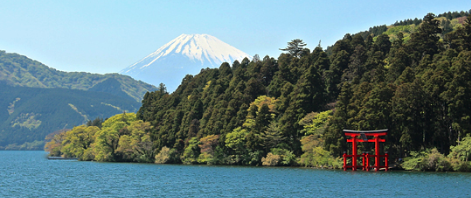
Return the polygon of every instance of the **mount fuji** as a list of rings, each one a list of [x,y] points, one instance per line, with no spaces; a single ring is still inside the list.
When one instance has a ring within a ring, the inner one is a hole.
[[[161,47],[141,60],[122,70],[118,73],[131,76],[135,79],[143,81],[154,85],[165,84],[168,91],[173,92],[179,85],[184,77],[188,74],[195,75],[199,73],[202,68],[212,68],[219,67],[223,62],[227,62],[231,64],[236,60],[240,61],[246,57],[251,59],[251,56],[220,40],[213,36],[205,34],[193,34],[191,35],[183,34]]]

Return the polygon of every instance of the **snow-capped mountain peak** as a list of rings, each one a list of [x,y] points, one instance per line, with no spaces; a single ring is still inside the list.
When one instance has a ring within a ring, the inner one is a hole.
[[[213,36],[205,34],[183,34],[166,44],[136,63],[122,70],[120,73],[129,75],[138,79],[140,78],[137,74],[149,67],[164,67],[168,69],[170,67],[175,68],[179,68],[200,65],[201,66],[194,71],[198,71],[202,68],[209,67],[218,67],[221,63],[226,62],[231,63],[236,60],[242,61],[241,60],[246,57],[250,59],[252,58],[251,56],[220,40]],[[190,63],[175,64],[175,62],[182,62],[184,56]],[[171,64],[167,61],[162,62],[164,59],[172,59]],[[173,57],[179,57],[180,60],[173,60]],[[197,74],[192,71],[187,74]],[[152,84],[156,82],[148,82]],[[180,79],[185,76],[181,76]],[[154,79],[158,81],[160,79]]]

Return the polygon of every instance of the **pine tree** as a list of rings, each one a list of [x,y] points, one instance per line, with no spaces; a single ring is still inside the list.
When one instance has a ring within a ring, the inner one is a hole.
[[[286,48],[282,49],[279,50],[286,51],[292,56],[297,57],[299,58],[302,54],[304,47],[308,44],[306,44],[300,39],[295,39],[289,42],[288,41],[288,45]]]

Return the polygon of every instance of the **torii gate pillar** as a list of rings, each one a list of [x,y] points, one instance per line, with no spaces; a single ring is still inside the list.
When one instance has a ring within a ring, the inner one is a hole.
[[[352,142],[352,155],[348,155],[344,152],[343,156],[344,162],[343,169],[346,170],[350,168],[355,171],[359,168],[363,170],[369,171],[369,169],[374,168],[376,172],[381,168],[385,168],[386,172],[388,169],[388,153],[383,154],[385,155],[380,155],[379,151],[381,146],[379,146],[380,142],[385,142],[385,139],[381,139],[380,136],[386,136],[388,129],[377,130],[369,131],[360,131],[350,130],[344,129],[343,131],[346,136],[352,137],[346,141],[348,142]],[[357,154],[357,142],[375,142],[375,155],[371,155],[368,153],[364,153],[360,155]],[[370,156],[371,157],[375,158],[375,165],[370,167],[369,160]],[[352,158],[352,165],[347,165],[347,160],[348,156]],[[362,165],[357,165],[357,159],[361,157],[362,159]],[[384,157],[384,166],[380,165],[380,158]],[[373,136],[373,139],[368,139],[368,136]],[[362,139],[358,139],[359,136]]]

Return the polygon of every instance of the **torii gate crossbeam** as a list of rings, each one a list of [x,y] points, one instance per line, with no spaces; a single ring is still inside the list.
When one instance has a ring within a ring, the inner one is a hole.
[[[385,140],[378,137],[387,135],[388,129],[377,130],[367,131],[360,131],[344,129],[343,131],[346,136],[352,137],[346,141],[348,142],[352,142],[352,155],[348,155],[344,152],[343,156],[344,162],[343,169],[346,170],[349,168],[352,168],[352,170],[357,170],[357,168],[361,168],[363,170],[369,171],[369,169],[374,168],[376,172],[381,168],[385,168],[386,172],[388,169],[388,152],[381,156],[379,153],[380,148],[379,146],[380,142],[385,142]],[[367,153],[364,153],[360,155],[357,154],[357,142],[375,142],[375,155],[371,155]],[[370,156],[375,158],[375,165],[370,167],[369,161]],[[348,156],[352,158],[352,164],[347,166],[347,160]],[[357,159],[362,156],[362,165],[357,165]],[[384,166],[380,166],[380,158],[384,157]],[[373,139],[368,139],[368,136],[373,136]],[[358,139],[359,136],[362,139]]]

